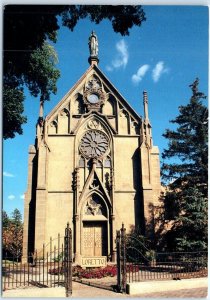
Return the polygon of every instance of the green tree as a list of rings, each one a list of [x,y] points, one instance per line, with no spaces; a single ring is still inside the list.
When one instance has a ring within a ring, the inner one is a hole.
[[[192,251],[193,249],[198,250],[202,249],[203,250],[207,250],[207,238],[208,234],[207,229],[207,200],[199,190],[195,187],[189,187],[189,189],[184,190],[182,194],[182,200],[180,204],[180,214],[176,217],[174,227],[175,233],[175,239],[177,250],[181,250]]]
[[[14,210],[11,215],[12,215],[11,220],[12,223],[17,226],[21,226],[22,224],[22,216],[20,211],[16,208],[15,210],[14,208]]]
[[[162,174],[166,183],[171,182],[168,186],[165,198],[166,205],[169,209],[173,209],[173,218],[171,213],[169,218],[174,220],[172,228],[166,235],[170,242],[170,247],[176,250],[194,250],[201,249],[206,250],[207,246],[207,200],[208,168],[208,109],[201,101],[207,97],[203,93],[198,90],[199,81],[197,78],[190,87],[193,92],[188,105],[179,107],[180,114],[171,122],[177,124],[176,130],[171,130],[167,129],[163,136],[169,140],[168,148],[163,151],[162,157],[168,161],[162,164]],[[173,162],[169,162],[172,157]]]
[[[2,213],[2,227],[4,228],[8,227],[10,221],[8,216],[6,212],[6,211],[3,210]]]
[[[55,66],[58,60],[57,55],[54,49],[51,45],[44,41],[43,45],[30,53],[28,64],[25,68],[25,73],[18,76],[10,70],[4,74],[4,84],[3,95],[4,99],[3,104],[3,134],[4,138],[13,138],[16,133],[22,134],[22,129],[21,125],[27,122],[26,116],[22,116],[24,109],[23,101],[24,102],[23,84],[25,84],[29,89],[32,95],[36,97],[40,94],[40,100],[44,101],[50,99],[50,92],[55,94],[57,90],[56,86],[56,82],[60,75],[60,71],[55,68]]]
[[[4,256],[6,252],[9,256],[11,255],[18,260],[22,254],[23,234],[23,229],[22,216],[19,210],[15,209],[12,213],[10,218],[8,218],[6,213],[4,211],[3,218],[3,230],[2,234],[3,250]]]
[[[72,32],[80,18],[81,19],[87,18],[98,25],[102,20],[107,19],[112,23],[113,30],[124,35],[129,35],[129,29],[133,26],[140,26],[145,19],[145,14],[141,6],[129,6],[121,5],[117,6],[105,5],[6,5],[4,8],[4,32],[3,41],[4,49],[3,72],[3,83],[4,87],[3,94],[3,139],[14,138],[16,133],[22,134],[22,125],[28,120],[23,116],[24,106],[24,98],[23,87],[26,86],[34,97],[38,96],[44,101],[50,99],[50,93],[56,93],[56,82],[60,74],[56,67],[56,54],[51,43],[57,41],[57,32],[59,28],[58,21],[58,17],[61,17],[62,25],[68,27]]]

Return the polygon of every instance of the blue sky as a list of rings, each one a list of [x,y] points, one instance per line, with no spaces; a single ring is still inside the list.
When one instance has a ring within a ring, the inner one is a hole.
[[[58,34],[58,40],[55,46],[59,59],[58,67],[62,73],[58,83],[58,91],[56,95],[52,95],[50,102],[45,103],[44,115],[48,114],[51,110],[77,81],[89,66],[88,61],[89,52],[88,47],[88,38],[92,30],[96,32],[99,42],[99,67],[139,115],[143,115],[143,104],[142,96],[143,90],[147,90],[149,99],[149,117],[152,124],[154,145],[158,145],[161,153],[168,143],[162,136],[165,129],[174,126],[168,122],[178,115],[178,106],[187,104],[191,95],[189,86],[197,76],[200,80],[199,89],[207,95],[208,89],[208,8],[200,6],[143,6],[147,19],[140,28],[132,28],[129,36],[123,37],[119,34],[114,33],[111,25],[108,21],[104,21],[97,26],[87,20],[80,21],[73,32],[61,27]],[[32,98],[26,89],[25,109],[24,113],[28,119],[27,124],[23,126],[24,135],[18,135],[13,139],[6,140],[3,144],[3,209],[10,213],[17,207],[23,214],[24,202],[24,193],[27,188],[27,175],[28,149],[30,144],[34,144],[35,136],[35,125],[38,117],[39,105],[39,98]]]

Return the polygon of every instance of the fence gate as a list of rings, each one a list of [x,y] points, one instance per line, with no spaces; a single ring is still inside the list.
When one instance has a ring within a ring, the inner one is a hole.
[[[202,277],[207,276],[207,252],[202,251],[192,252],[157,252],[145,246],[145,241],[140,239],[140,236],[133,234],[126,234],[126,230],[122,223],[122,228],[117,233],[116,241],[117,253],[117,287],[119,292],[126,293],[126,283],[153,280],[178,279]]]
[[[35,253],[28,255],[26,263],[22,263],[22,258],[20,257],[18,258],[6,256],[3,258],[2,267],[2,286],[3,290],[16,288],[26,286],[49,287],[64,286],[66,290],[66,296],[69,297],[72,293],[72,233],[71,229],[68,223],[65,232],[65,236],[58,235],[57,239],[50,239],[50,242],[47,244],[43,244],[43,249],[39,252],[35,251]]]

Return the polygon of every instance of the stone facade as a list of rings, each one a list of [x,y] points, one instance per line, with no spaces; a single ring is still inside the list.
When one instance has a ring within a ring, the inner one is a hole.
[[[51,112],[43,120],[43,104],[40,105],[40,115],[37,125],[36,145],[29,147],[28,178],[28,185],[25,197],[23,254],[25,258],[29,252],[42,249],[43,243],[47,244],[51,239],[56,239],[58,233],[63,234],[68,221],[73,230],[73,248],[75,261],[79,263],[83,256],[106,256],[110,260],[115,261],[115,242],[116,230],[121,227],[122,221],[128,231],[133,225],[140,227],[143,233],[147,234],[148,226],[154,223],[152,209],[158,202],[160,191],[160,168],[158,147],[152,144],[152,130],[148,115],[148,104],[147,93],[143,92],[144,118],[138,115],[99,69],[97,56],[89,55],[90,67]]]

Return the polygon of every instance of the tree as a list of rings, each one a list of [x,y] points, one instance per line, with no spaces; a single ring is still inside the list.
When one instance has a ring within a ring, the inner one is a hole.
[[[57,41],[57,32],[59,28],[58,21],[58,17],[61,17],[63,26],[67,26],[72,32],[80,19],[88,18],[93,22],[99,24],[102,20],[107,19],[112,23],[113,30],[124,35],[129,35],[129,29],[133,26],[140,26],[145,19],[145,14],[141,6],[130,6],[120,5],[118,6],[104,5],[11,5],[6,5],[4,9],[4,32],[3,43],[4,47],[3,76],[3,83],[4,87],[3,94],[3,139],[14,138],[16,133],[23,134],[22,125],[27,121],[26,117],[22,115],[24,110],[24,92],[23,87],[26,86],[34,97],[40,96],[41,100],[50,100],[50,93],[56,93],[56,82],[60,74],[56,67],[56,53],[51,43]]]
[[[21,226],[22,224],[22,216],[19,210],[16,208],[12,213],[11,223],[12,223],[17,226]]]
[[[5,228],[9,225],[9,218],[6,212],[6,211],[3,210],[2,213],[2,227]]]
[[[50,94],[51,92],[55,94],[57,90],[56,86],[56,82],[60,75],[60,72],[54,67],[58,60],[57,55],[53,47],[49,43],[44,42],[42,46],[31,52],[28,61],[28,65],[24,67],[25,69],[21,75],[14,74],[17,72],[9,69],[4,74],[4,84],[3,95],[4,99],[3,104],[3,134],[4,138],[13,138],[16,133],[22,134],[22,129],[21,125],[27,122],[26,117],[22,116],[24,109],[23,103],[24,99],[23,87],[24,83],[29,89],[32,95],[36,97],[40,94],[40,100],[44,101],[50,99]],[[18,73],[22,69],[19,66]]]
[[[171,230],[166,235],[170,240],[170,246],[176,250],[206,250],[207,246],[207,197],[208,189],[207,190],[208,179],[208,110],[206,106],[202,104],[202,100],[207,98],[203,93],[198,91],[199,80],[197,78],[190,87],[193,92],[188,105],[179,107],[180,114],[171,122],[177,124],[177,130],[171,130],[167,129],[163,136],[169,140],[168,149],[163,150],[162,158],[168,159],[168,162],[164,162],[162,166],[162,174],[166,183],[171,182],[168,186],[165,198],[166,204],[169,208],[173,209],[173,214],[170,218],[174,220]],[[169,162],[172,157],[175,162]]]
[[[207,238],[208,234],[207,229],[207,200],[199,190],[195,187],[188,187],[190,188],[183,191],[181,206],[181,210],[180,215],[177,216],[175,220],[176,224],[174,224],[177,248],[179,250],[183,250],[192,251],[193,249],[197,250],[201,249],[207,251]]]
[[[16,208],[12,213],[12,217],[7,219],[6,226],[4,222],[3,225],[2,239],[3,243],[3,250],[4,254],[6,252],[10,255],[11,255],[18,260],[22,254],[23,233],[23,229],[22,218],[20,211]],[[6,213],[4,213],[4,217],[3,221],[6,221]]]

